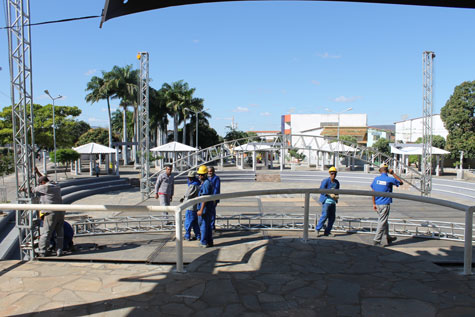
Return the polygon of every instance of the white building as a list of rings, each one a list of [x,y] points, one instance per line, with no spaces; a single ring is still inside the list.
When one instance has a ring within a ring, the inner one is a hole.
[[[331,126],[338,126],[338,120],[340,127],[367,127],[367,114],[351,114],[345,113],[339,115],[339,121],[338,118],[338,114],[293,114],[283,115],[281,121],[281,132],[284,134],[308,134],[309,131]]]
[[[422,117],[418,118],[410,119],[407,120],[395,122],[395,138],[396,142],[409,143],[417,142],[415,141],[419,138],[422,138],[423,130],[423,118]],[[435,114],[432,118],[432,127],[433,131],[432,135],[439,135],[446,139],[449,132],[445,128],[443,122],[440,117],[440,114]]]

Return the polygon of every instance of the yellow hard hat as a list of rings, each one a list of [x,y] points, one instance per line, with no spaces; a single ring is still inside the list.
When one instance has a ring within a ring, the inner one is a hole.
[[[198,174],[206,174],[208,173],[208,169],[207,166],[203,165],[201,165],[198,170],[197,173]]]
[[[329,170],[329,172],[337,172],[337,170],[333,165]]]

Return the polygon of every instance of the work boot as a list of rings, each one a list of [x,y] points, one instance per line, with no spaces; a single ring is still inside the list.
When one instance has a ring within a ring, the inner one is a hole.
[[[388,237],[388,245],[390,245],[395,241],[397,240],[397,237]]]
[[[63,253],[62,249],[58,249],[56,252],[56,256],[59,257],[60,257],[64,254]]]

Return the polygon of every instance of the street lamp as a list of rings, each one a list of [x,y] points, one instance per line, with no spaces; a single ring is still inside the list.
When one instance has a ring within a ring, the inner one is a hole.
[[[184,108],[184,109],[195,113],[196,119],[196,132],[195,130],[196,138],[196,147],[198,150],[198,114],[203,112],[209,110],[209,108],[199,111],[193,111],[192,109],[188,108]]]
[[[337,113],[338,117],[337,134],[337,140],[339,140],[340,132],[340,115],[344,113],[344,112],[351,111],[352,109],[352,107],[350,107],[342,111]],[[333,111],[327,108],[324,109],[328,112],[333,112]]]
[[[54,149],[54,162],[55,178],[55,182],[57,182],[57,172],[56,153],[56,134],[55,129],[56,131],[55,120],[55,100],[60,99],[64,96],[59,95],[56,97],[55,98],[51,96],[48,90],[44,90],[44,91],[52,100],[53,104],[53,131]]]

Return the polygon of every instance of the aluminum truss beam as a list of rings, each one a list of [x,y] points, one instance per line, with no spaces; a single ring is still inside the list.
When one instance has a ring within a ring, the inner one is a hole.
[[[104,218],[89,218],[73,224],[75,236],[87,236],[132,233],[166,232],[175,231],[175,220],[173,215],[159,216],[146,215],[138,216],[119,216]],[[217,226],[222,230],[302,230],[304,226],[304,216],[296,214],[284,214],[244,215],[238,214],[230,216],[218,215],[217,220]],[[401,219],[390,219],[389,225],[390,234],[458,241],[464,241],[465,223],[457,223],[427,220]],[[376,218],[342,217],[336,217],[333,231],[342,232],[375,233],[378,221]],[[320,214],[310,215],[309,227],[314,230]]]
[[[139,52],[137,57],[140,61],[140,84],[139,88],[140,90],[138,115],[139,123],[139,141],[138,139],[140,153],[141,169],[140,188],[143,200],[147,196],[150,191],[150,164],[149,155],[150,143],[149,138],[150,134],[149,127],[150,129],[149,110],[149,52]]]
[[[15,169],[17,192],[17,202],[22,203],[31,203],[33,196],[31,190],[36,184],[36,180],[33,174],[34,158],[33,100],[31,40],[30,19],[30,7],[29,0],[8,0],[7,11],[9,62],[11,85],[12,119]],[[36,256],[34,250],[35,244],[35,238],[39,236],[39,228],[37,215],[36,211],[17,211],[16,224],[19,230],[19,240],[22,260],[32,259]]]
[[[433,61],[435,57],[434,53],[430,51],[425,51],[423,54],[423,135],[422,137],[423,141],[422,162],[421,167],[422,167],[421,190],[422,195],[429,196],[432,188],[432,135],[433,131],[432,127],[433,115]]]

